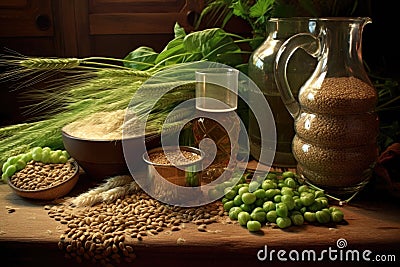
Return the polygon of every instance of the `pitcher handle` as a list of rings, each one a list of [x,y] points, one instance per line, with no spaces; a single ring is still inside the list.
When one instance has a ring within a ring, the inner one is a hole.
[[[310,55],[316,59],[321,53],[321,41],[318,37],[308,33],[300,33],[291,37],[284,42],[279,49],[275,58],[274,67],[274,73],[276,84],[281,96],[282,101],[293,118],[297,118],[300,113],[300,105],[294,97],[290,88],[287,77],[287,66],[290,59],[294,52],[299,48],[303,49]]]

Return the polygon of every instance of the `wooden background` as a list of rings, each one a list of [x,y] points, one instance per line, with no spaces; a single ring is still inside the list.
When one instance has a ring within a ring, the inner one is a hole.
[[[0,53],[4,53],[6,48],[30,56],[59,57],[75,57],[102,56],[122,58],[139,46],[148,46],[159,52],[173,37],[173,27],[176,21],[185,28],[187,32],[194,30],[193,25],[194,20],[204,7],[204,0],[0,0]],[[398,26],[396,1],[369,0],[360,2],[362,6],[358,15],[372,17],[373,23],[365,27],[363,35],[363,57],[373,71],[387,77],[393,77],[400,81],[400,72],[398,66],[400,59],[400,53],[395,40]],[[0,83],[0,126],[20,122],[30,117],[21,113],[21,107],[27,103],[20,103],[18,92],[10,92],[11,83]],[[249,34],[250,28],[243,23],[233,23],[228,31]],[[365,2],[370,2],[372,6],[366,7]],[[4,70],[0,65],[0,73]]]

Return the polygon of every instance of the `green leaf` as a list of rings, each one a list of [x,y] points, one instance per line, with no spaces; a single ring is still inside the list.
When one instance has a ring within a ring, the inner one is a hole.
[[[264,42],[265,38],[263,35],[259,35],[256,33],[252,40],[249,43],[250,47],[251,45],[252,50],[255,50],[257,48]]]
[[[235,68],[237,69],[241,72],[247,75],[248,75],[248,65],[247,63],[243,63],[243,64],[236,65]]]
[[[231,7],[233,10],[233,14],[244,19],[248,19],[247,18],[249,14],[249,6],[241,1],[242,0],[239,0],[231,5]]]
[[[185,29],[178,24],[179,23],[175,23],[174,28],[175,39],[176,38],[181,39],[181,38],[183,39],[186,35]]]
[[[225,27],[228,22],[232,17],[233,16],[233,12],[230,10],[229,10],[224,18],[222,23],[221,28]]]
[[[253,18],[257,18],[264,17],[265,14],[272,9],[273,3],[274,5],[274,0],[258,0],[254,5],[250,7],[249,12],[249,16]]]
[[[213,28],[211,29],[206,29],[201,31],[193,32],[187,35],[184,39],[183,43],[186,50],[190,52],[200,52],[204,49],[202,47],[206,45],[205,43],[210,41],[210,39],[212,39],[216,33],[216,32],[220,30],[219,28]]]
[[[220,28],[213,28],[191,33],[187,35],[184,39],[183,44],[187,52],[201,55],[201,59],[206,60],[223,63],[232,66],[242,63],[242,57],[240,53],[241,52],[240,48],[236,45],[230,35]]]
[[[183,39],[185,38],[186,34],[186,33],[182,27],[177,23],[176,23],[174,27],[175,38],[170,41],[163,50],[157,57],[155,60],[156,65],[157,64],[163,61],[163,65],[168,65],[182,62],[185,56],[186,52],[183,45]]]
[[[230,8],[233,1],[238,1],[236,0],[213,0],[211,1],[206,1],[204,9],[201,12],[200,16],[197,21],[195,26],[195,30],[199,28],[201,23],[203,23],[206,29],[207,28],[214,27],[218,27],[220,20],[221,15],[227,14],[227,16],[232,16],[228,14],[231,13],[231,8]],[[226,19],[226,15],[223,20],[224,22]]]
[[[163,50],[158,56],[155,62],[156,64],[163,63],[162,65],[169,65],[184,62],[184,58],[186,57],[186,51],[184,48],[183,44],[183,40],[174,40],[169,43],[171,44],[168,48],[168,49]],[[174,42],[172,46],[171,42]]]
[[[130,68],[138,70],[144,70],[148,69],[153,66],[158,55],[152,48],[141,46],[128,54],[124,59],[124,66]]]

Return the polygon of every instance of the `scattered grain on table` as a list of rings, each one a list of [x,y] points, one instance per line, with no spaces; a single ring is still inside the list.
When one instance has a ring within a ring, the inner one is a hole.
[[[8,213],[11,214],[9,213],[14,213],[16,210],[17,209],[10,206],[6,206],[5,208],[6,208]]]
[[[187,241],[185,239],[180,237],[180,238],[177,239],[177,243],[178,245],[182,245]]]
[[[166,234],[180,231],[185,228],[185,224],[192,223],[205,225],[224,220],[225,214],[221,203],[217,202],[203,206],[186,208],[168,205],[154,199],[141,190],[126,195],[111,202],[101,202],[92,206],[78,207],[71,205],[73,199],[68,203],[45,207],[50,217],[60,222],[67,221],[66,226],[67,228],[60,237],[59,248],[64,251],[65,257],[73,259],[78,262],[87,261],[105,266],[118,264],[122,262],[132,262],[135,258],[134,244],[152,236],[162,233]],[[181,239],[180,244],[185,244]]]

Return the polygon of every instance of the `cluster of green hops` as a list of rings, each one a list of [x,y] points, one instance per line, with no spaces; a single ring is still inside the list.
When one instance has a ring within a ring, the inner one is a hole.
[[[293,172],[287,171],[278,176],[276,173],[269,173],[264,180],[247,182],[242,181],[232,187],[226,187],[224,193],[222,200],[225,210],[229,212],[230,219],[235,220],[252,232],[260,230],[263,224],[275,224],[280,228],[286,228],[293,225],[301,225],[306,222],[311,223],[315,223],[326,224],[331,222],[338,223],[344,219],[344,214],[339,208],[333,207],[329,207],[328,199],[323,190],[317,190],[306,185],[298,183]]]

